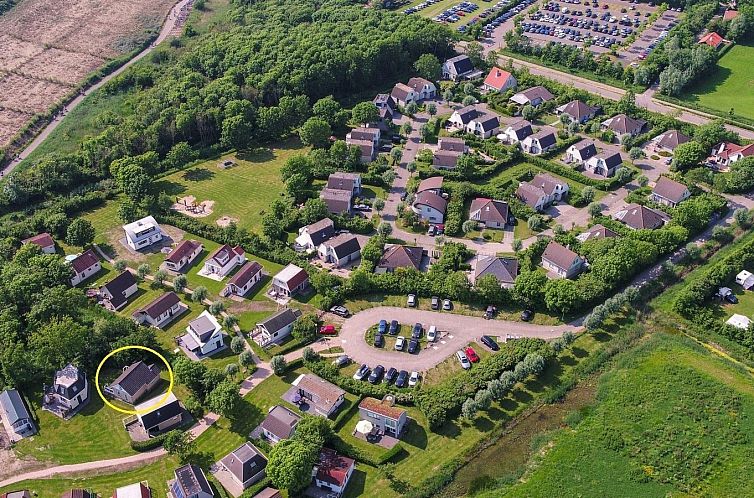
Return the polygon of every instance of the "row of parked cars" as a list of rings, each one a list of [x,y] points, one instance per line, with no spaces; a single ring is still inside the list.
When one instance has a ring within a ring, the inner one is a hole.
[[[657,45],[665,39],[669,35],[669,30],[673,28],[677,23],[676,21],[671,21],[668,25],[668,29],[661,31],[657,38],[652,41],[642,52],[639,56],[639,59],[643,60],[655,49]]]
[[[479,9],[479,6],[475,3],[464,1],[447,9],[434,18],[435,21],[445,23],[451,23],[459,21],[463,17],[474,12]]]
[[[388,384],[394,383],[395,386],[399,388],[416,386],[420,380],[419,373],[415,371],[409,372],[405,370],[398,371],[396,368],[392,367],[386,370],[384,366],[378,365],[372,369],[366,364],[362,364],[353,376],[353,380],[366,380],[373,384],[377,384],[381,382]]]
[[[381,320],[378,325],[373,344],[376,347],[381,348],[385,345],[384,334],[396,336],[396,342],[394,348],[397,351],[402,351],[407,348],[407,351],[411,354],[418,353],[419,347],[419,342],[424,332],[424,329],[421,323],[415,323],[412,329],[410,340],[402,335],[397,335],[401,327],[396,320],[392,320],[389,324],[386,320]],[[427,331],[427,341],[432,342],[436,341],[438,337],[438,332],[436,327],[432,324]]]

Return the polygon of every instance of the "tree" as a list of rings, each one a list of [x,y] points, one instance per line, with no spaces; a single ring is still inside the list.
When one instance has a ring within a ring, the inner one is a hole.
[[[559,117],[559,120],[561,124],[565,127],[571,122],[571,116],[566,113],[561,113]]]
[[[68,244],[73,246],[82,247],[87,246],[93,242],[95,234],[95,230],[91,222],[83,218],[75,218],[68,226],[65,239]]]
[[[637,146],[635,146],[630,149],[629,154],[630,159],[633,161],[646,157],[644,152],[643,149]]]
[[[376,198],[373,202],[373,207],[377,212],[381,212],[384,208],[385,206],[385,202],[384,200],[380,198]]]
[[[392,225],[387,222],[383,222],[378,226],[377,231],[380,236],[384,238],[388,237],[392,232]]]
[[[297,202],[299,202],[304,199],[307,194],[307,190],[310,184],[310,179],[303,175],[298,173],[297,173],[290,176],[285,179],[285,192]],[[275,221],[280,221],[278,217]],[[281,225],[279,230],[283,230]]]
[[[738,142],[740,138],[737,133],[729,131],[726,127],[723,119],[719,119],[696,127],[693,136],[693,141],[700,143],[704,151],[708,151],[717,144],[725,141]],[[679,145],[674,152],[674,157],[678,150]]]
[[[118,185],[121,190],[128,198],[137,203],[142,201],[148,194],[151,188],[152,180],[143,168],[135,164],[128,163],[122,166],[118,169],[117,180]]]
[[[734,213],[734,218],[736,222],[740,227],[744,228],[748,228],[752,223],[754,219],[752,212],[745,208],[737,208]]]
[[[175,374],[176,380],[182,384],[187,386],[194,396],[202,402],[206,394],[204,378],[208,370],[206,366],[202,363],[192,361],[181,354],[173,363],[173,369]]]
[[[469,234],[469,233],[478,229],[478,222],[475,220],[467,220],[463,222],[462,227],[462,232],[465,234]]]
[[[530,216],[528,220],[527,219],[527,224],[530,229],[534,231],[541,231],[545,225],[545,221],[542,215],[535,214],[535,215]]]
[[[341,105],[330,95],[321,99],[314,103],[312,109],[314,116],[325,120],[330,126],[330,127],[335,129],[339,128],[345,124],[344,113]]]
[[[226,376],[230,378],[234,378],[236,374],[237,374],[239,370],[239,366],[238,365],[234,363],[230,363],[225,366],[224,372]]]
[[[600,203],[596,202],[593,202],[588,205],[587,210],[589,214],[592,218],[596,218],[602,214],[602,207]]]
[[[574,280],[564,279],[549,280],[545,287],[544,294],[544,298],[547,308],[551,311],[559,313],[563,316],[577,310],[582,303],[579,290],[578,285]]]
[[[536,114],[536,109],[532,106],[530,104],[526,104],[522,107],[521,112],[521,114],[524,119],[529,121],[533,120]]]
[[[502,287],[500,283],[494,275],[488,274],[477,279],[475,286],[476,291],[483,305],[489,305],[491,304],[499,306],[504,304],[508,297],[508,291]]]
[[[485,62],[483,58],[483,46],[478,42],[474,41],[467,44],[466,49],[466,54],[471,60],[475,68],[484,67]]]
[[[444,99],[447,103],[448,102],[452,101],[453,97],[453,94],[452,90],[448,89],[443,92],[443,101]]]
[[[413,129],[413,128],[410,122],[405,122],[401,127],[401,132],[407,137],[412,133]]]
[[[153,279],[154,283],[154,285],[158,287],[162,286],[162,285],[167,277],[167,273],[163,270],[158,270],[154,275]]]
[[[246,347],[245,341],[242,337],[235,335],[231,341],[230,348],[234,353],[238,354],[245,350],[245,345]]]
[[[254,356],[251,350],[243,350],[239,355],[239,364],[248,370],[252,366],[255,364],[254,360]]]
[[[329,142],[329,138],[332,132],[330,125],[324,119],[316,117],[311,117],[300,127],[299,134],[301,140],[304,145],[308,145],[317,148],[323,148],[327,146]]]
[[[648,177],[645,175],[639,175],[636,179],[636,180],[640,187],[645,187],[648,185],[649,181]]]
[[[268,477],[273,485],[277,488],[287,490],[289,494],[294,494],[304,489],[311,483],[312,475],[312,470],[318,456],[319,449],[308,445],[304,442],[297,439],[285,439],[273,446],[269,454],[269,459],[265,470]]]
[[[297,440],[302,442],[311,447],[316,448],[320,448],[327,443],[332,440],[335,436],[331,423],[327,418],[310,415],[304,415],[296,426],[296,430],[293,437]]]
[[[231,329],[237,325],[239,320],[237,316],[233,315],[234,314],[227,313],[223,318],[223,324],[226,328]]]
[[[473,105],[476,101],[477,99],[472,95],[466,95],[462,100],[462,105],[465,106]]]
[[[402,151],[401,149],[397,147],[393,147],[390,152],[390,156],[394,164],[398,164],[400,161],[402,157]]]
[[[437,113],[437,107],[435,103],[430,102],[426,105],[426,109],[429,115],[434,117]]]
[[[225,118],[222,123],[221,138],[220,142],[223,146],[228,148],[245,149],[249,144],[253,129],[250,121],[244,115],[235,115]]]
[[[166,434],[163,441],[163,447],[167,452],[168,454],[177,456],[182,464],[186,462],[195,449],[195,444],[189,431],[172,430]]]
[[[632,177],[633,173],[629,168],[625,167],[620,167],[615,171],[615,176],[619,183],[624,184],[628,182]]]
[[[352,119],[354,122],[366,125],[375,121],[379,118],[379,111],[375,104],[371,102],[361,102],[353,107],[352,112]]]
[[[118,260],[113,264],[114,268],[117,272],[121,273],[126,269],[127,265],[126,261],[122,260]]]
[[[595,191],[594,187],[589,186],[585,186],[587,187],[584,187],[581,193],[582,200],[586,203],[590,203],[594,200],[596,192]]]
[[[179,274],[174,278],[173,283],[173,287],[175,291],[176,292],[180,293],[181,292],[186,288],[187,284],[187,278],[184,274]]]
[[[530,306],[534,306],[542,300],[543,295],[543,291],[548,281],[546,274],[540,271],[530,271],[526,272],[522,272],[516,279],[514,286],[514,295],[518,301]]]
[[[145,277],[151,273],[151,269],[149,265],[150,264],[144,263],[140,265],[139,265],[137,269],[137,275],[142,281]]]
[[[313,342],[317,337],[317,332],[318,324],[316,316],[312,314],[305,314],[298,319],[294,324],[291,334],[295,339],[306,343]]]
[[[218,385],[207,394],[206,401],[207,406],[210,410],[228,418],[232,418],[241,402],[241,398],[239,393],[238,384],[228,379],[224,379]]]
[[[472,420],[475,417],[479,407],[474,398],[467,398],[463,404],[461,410],[462,417],[468,420]]]
[[[418,112],[418,105],[417,103],[412,101],[405,106],[405,110],[406,114],[412,117]]]
[[[412,176],[415,171],[416,171],[417,167],[416,163],[413,161],[410,162],[405,165],[408,172],[409,172],[411,176]]]
[[[191,163],[198,156],[187,142],[177,142],[170,150],[163,161],[168,169],[179,168]]]
[[[208,291],[206,287],[202,286],[197,286],[193,291],[191,297],[192,301],[198,303],[202,303],[206,299],[208,295]]]
[[[418,58],[414,64],[414,68],[421,77],[434,82],[440,78],[442,69],[442,64],[434,54],[423,54]]]
[[[677,146],[673,153],[672,165],[672,169],[678,171],[685,171],[696,167],[706,158],[706,152],[702,144],[696,141],[688,141]]]
[[[514,238],[512,245],[513,251],[517,253],[522,250],[523,244],[521,240],[522,239]]]
[[[282,355],[276,355],[271,358],[270,362],[270,366],[275,374],[278,376],[282,376],[285,372],[287,368],[287,363],[285,359]]]
[[[29,340],[29,351],[34,355],[36,362],[44,372],[51,372],[70,362],[79,362],[85,358],[89,343],[89,336],[84,327],[74,322],[72,318],[67,316],[59,319],[54,317],[48,324],[33,331]]]

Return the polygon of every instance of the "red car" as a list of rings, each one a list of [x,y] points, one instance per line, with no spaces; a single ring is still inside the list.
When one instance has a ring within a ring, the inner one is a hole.
[[[466,347],[465,349],[465,353],[470,361],[473,363],[479,362],[480,358],[472,347]]]
[[[336,335],[337,331],[334,325],[325,325],[320,328],[319,333],[322,335]]]

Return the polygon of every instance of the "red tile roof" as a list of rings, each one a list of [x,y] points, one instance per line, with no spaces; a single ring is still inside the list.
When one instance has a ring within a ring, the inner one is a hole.
[[[366,397],[360,402],[359,407],[384,416],[394,420],[397,420],[407,411],[403,409],[382,401],[378,399],[370,397]]]
[[[49,233],[44,232],[29,238],[23,240],[22,243],[24,244],[31,243],[43,248],[50,246],[54,246],[54,241]]]
[[[202,244],[195,240],[183,240],[166,256],[165,260],[176,264],[180,262],[181,259],[189,255],[195,251]]]
[[[506,84],[511,77],[512,76],[510,72],[501,69],[497,67],[493,67],[488,74],[484,81],[484,85],[497,89],[499,91],[504,88]]]
[[[710,32],[705,35],[699,40],[698,44],[706,44],[716,49],[720,44],[724,42],[724,38],[715,32]]]
[[[88,249],[73,260],[71,261],[71,265],[75,273],[79,274],[95,265],[100,261],[98,257],[92,249]]]
[[[342,488],[347,484],[350,470],[354,467],[355,463],[354,459],[339,455],[333,450],[327,448],[323,448],[320,452],[316,476],[318,480],[332,484]]]
[[[731,9],[727,9],[724,13],[723,18],[725,20],[731,20],[738,16],[739,12],[736,10]]]

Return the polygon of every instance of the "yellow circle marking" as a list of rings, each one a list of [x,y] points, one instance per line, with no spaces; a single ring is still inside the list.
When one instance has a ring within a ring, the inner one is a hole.
[[[161,406],[165,403],[172,391],[174,383],[174,375],[171,367],[167,360],[158,352],[150,348],[138,345],[122,346],[114,350],[104,357],[98,365],[95,375],[95,384],[99,395],[107,406],[121,413],[132,415],[136,415],[148,413]],[[164,395],[153,405],[148,408],[140,410],[127,410],[116,406],[106,399],[101,390],[99,383],[99,377],[101,369],[105,362],[116,353],[131,349],[137,349],[147,351],[155,355],[166,365],[169,377],[169,384],[168,389]]]

